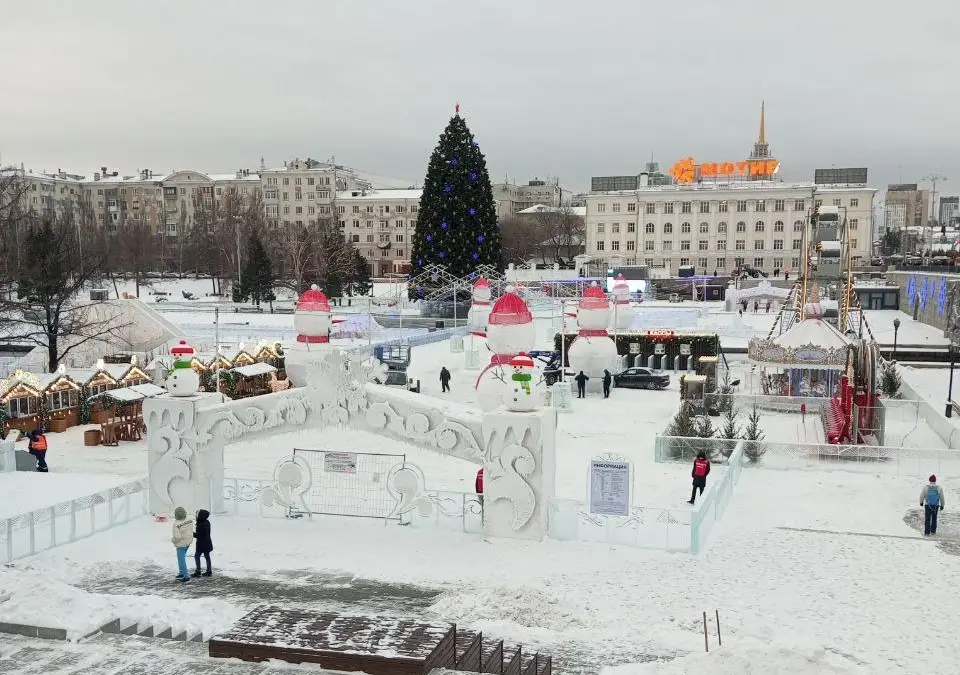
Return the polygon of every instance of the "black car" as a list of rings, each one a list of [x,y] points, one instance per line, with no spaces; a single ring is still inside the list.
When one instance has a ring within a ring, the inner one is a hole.
[[[623,388],[664,389],[669,385],[670,381],[669,375],[656,372],[648,368],[640,367],[634,367],[626,370],[613,376],[615,387]]]

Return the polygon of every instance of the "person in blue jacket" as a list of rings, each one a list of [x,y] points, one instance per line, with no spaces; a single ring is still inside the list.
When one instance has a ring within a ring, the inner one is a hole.
[[[923,488],[920,495],[920,504],[924,509],[924,536],[936,535],[938,516],[939,512],[944,509],[944,497],[942,487],[936,484],[936,475],[931,475],[927,483]]]

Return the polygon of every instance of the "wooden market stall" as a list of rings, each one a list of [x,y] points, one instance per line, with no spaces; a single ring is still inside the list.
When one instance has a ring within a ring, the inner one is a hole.
[[[45,399],[48,431],[55,433],[62,433],[68,428],[75,426],[79,423],[79,414],[81,385],[72,380],[62,367],[57,373],[45,376],[48,383],[43,389],[42,393]]]
[[[248,366],[256,363],[257,361],[255,357],[247,351],[241,348],[238,351],[231,360],[231,367],[235,367]]]
[[[109,390],[99,396],[112,400],[114,414],[111,418],[100,424],[100,443],[113,446],[118,445],[119,441],[139,441],[146,430],[143,418],[142,404],[144,399],[166,394],[166,389],[151,383],[147,383]]]
[[[34,374],[21,370],[17,370],[8,377],[0,382],[0,402],[5,420],[3,426],[4,435],[9,429],[17,429],[27,434],[40,426],[41,399],[44,386]]]
[[[232,372],[235,377],[235,398],[241,398],[271,393],[270,383],[272,374],[277,372],[276,367],[263,362],[234,368]]]

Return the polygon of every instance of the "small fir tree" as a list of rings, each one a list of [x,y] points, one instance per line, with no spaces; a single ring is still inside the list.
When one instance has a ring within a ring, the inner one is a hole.
[[[486,161],[464,119],[459,115],[459,109],[450,120],[430,158],[419,207],[419,212],[411,252],[412,274],[417,276],[430,264],[443,265],[450,273],[460,277],[470,274],[480,265],[488,264],[503,270],[502,243]],[[415,297],[416,289],[410,289],[411,297]]]
[[[665,431],[664,435],[670,437],[693,438],[697,437],[697,421],[694,412],[693,404],[689,401],[681,401],[680,407]],[[683,440],[669,440],[668,452],[671,459],[688,459],[689,450],[692,446],[692,442]]]
[[[725,457],[729,457],[732,453],[735,447],[736,442],[739,438],[740,434],[740,429],[738,423],[739,412],[734,406],[730,405],[724,412],[724,424],[720,431],[719,437],[729,442],[723,444],[722,452]]]
[[[357,295],[364,296],[368,294],[372,289],[370,269],[369,265],[364,257],[358,250],[353,250],[353,275],[352,292]]]
[[[744,454],[750,462],[755,463],[764,455],[767,449],[766,445],[761,442],[765,437],[765,433],[760,427],[760,413],[755,405],[747,419],[747,425],[743,433],[744,447]]]
[[[272,292],[275,280],[271,261],[256,231],[253,231],[250,236],[247,261],[244,267],[240,292],[242,299],[250,298],[255,305],[259,306],[262,301],[271,301]]]
[[[897,370],[896,362],[892,361],[885,364],[881,375],[880,388],[885,397],[896,399],[901,397],[902,378]]]

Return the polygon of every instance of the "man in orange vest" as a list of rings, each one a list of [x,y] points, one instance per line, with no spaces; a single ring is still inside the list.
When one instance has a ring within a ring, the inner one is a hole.
[[[693,487],[689,504],[694,504],[698,488],[699,489],[701,497],[705,488],[706,478],[710,471],[710,462],[703,451],[700,451],[695,459],[692,473],[693,483]]]
[[[38,428],[28,435],[29,440],[28,445],[28,449],[30,454],[36,457],[38,463],[37,472],[48,472],[48,468],[45,457],[48,446],[46,437]]]

